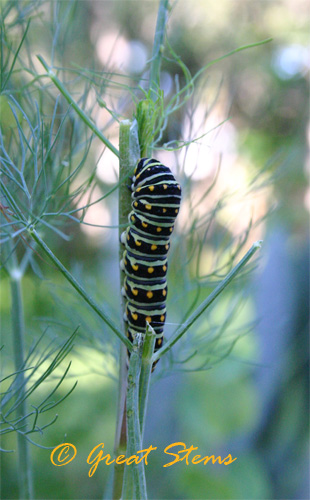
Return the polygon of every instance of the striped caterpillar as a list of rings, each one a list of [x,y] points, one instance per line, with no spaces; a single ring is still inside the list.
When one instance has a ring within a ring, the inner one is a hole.
[[[174,223],[178,213],[181,200],[181,187],[176,181],[170,169],[154,159],[142,158],[138,163],[133,175],[131,188],[132,194],[132,210],[129,215],[129,227],[121,234],[121,242],[126,246],[121,263],[121,268],[125,273],[124,285],[121,292],[127,299],[126,306],[125,319],[128,323],[127,335],[130,341],[134,339],[136,332],[144,333],[146,328],[146,320],[153,328],[157,336],[155,346],[155,351],[161,347],[163,342],[163,334],[166,312],[167,284],[166,280],[167,268],[167,255],[170,245],[169,239],[174,227]]]

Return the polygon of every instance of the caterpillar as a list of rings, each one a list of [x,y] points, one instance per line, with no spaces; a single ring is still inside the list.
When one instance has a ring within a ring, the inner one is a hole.
[[[169,168],[165,166],[155,159],[141,158],[135,169],[131,184],[132,200],[132,210],[128,216],[129,226],[121,235],[121,242],[126,246],[121,263],[121,268],[125,273],[122,293],[126,299],[126,306],[124,319],[128,322],[127,336],[132,343],[137,332],[145,332],[147,322],[152,326],[156,334],[155,351],[161,347],[163,342],[163,333],[166,316],[167,283],[166,278],[168,266],[167,257],[170,245],[170,238],[179,209],[181,200],[181,188]]]

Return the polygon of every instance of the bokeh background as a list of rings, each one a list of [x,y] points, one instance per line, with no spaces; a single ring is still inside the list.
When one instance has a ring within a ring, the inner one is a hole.
[[[193,199],[198,200],[211,182],[220,163],[220,173],[215,187],[202,208],[209,210],[228,190],[235,195],[219,213],[217,224],[203,246],[199,273],[208,276],[219,247],[216,240],[225,226],[227,235],[234,239],[247,228],[250,220],[262,222],[251,228],[248,243],[264,239],[259,262],[243,286],[242,310],[232,321],[235,333],[252,323],[250,330],[236,344],[231,354],[210,370],[186,372],[179,365],[155,375],[150,396],[145,445],[158,446],[147,469],[149,498],[174,499],[309,499],[309,466],[308,415],[309,246],[308,219],[310,206],[309,173],[309,4],[302,0],[259,1],[231,0],[174,1],[168,26],[169,42],[193,74],[209,62],[238,47],[272,37],[273,42],[234,55],[209,68],[197,83],[196,93],[190,104],[170,120],[164,141],[188,139],[210,133],[177,155],[185,185],[191,178]],[[111,470],[101,464],[93,477],[89,479],[86,459],[92,448],[101,442],[112,453],[115,424],[117,383],[114,356],[117,346],[105,331],[101,340],[101,324],[50,268],[41,263],[44,269],[44,281],[29,272],[24,281],[24,295],[29,345],[40,329],[54,321],[53,332],[63,338],[80,325],[80,334],[68,359],[72,360],[71,374],[63,391],[78,380],[78,387],[58,409],[58,421],[36,441],[45,446],[55,446],[63,440],[73,443],[78,451],[76,459],[65,467],[57,468],[50,463],[48,450],[32,447],[36,497],[55,499],[100,499]],[[88,1],[37,2],[29,32],[32,54],[40,53],[49,62],[53,46],[56,66],[102,69],[113,68],[113,79],[122,83],[130,75],[130,84],[138,83],[150,58],[158,5],[157,1]],[[70,228],[71,240],[49,239],[54,251],[117,318],[118,311],[118,277],[117,230],[75,225]],[[200,454],[239,457],[231,466],[177,464],[163,469],[165,446],[179,441],[199,447]],[[117,181],[117,159],[94,140],[88,161],[97,163],[97,186],[93,194],[95,200]],[[17,498],[16,454],[1,456],[2,498]],[[86,221],[94,224],[117,225],[117,197],[89,208]],[[1,310],[3,343],[6,347],[6,369],[11,368],[9,284],[3,274]],[[107,89],[104,99],[117,113],[130,117],[130,97],[122,88]],[[171,311],[170,322],[179,322],[180,310],[173,289],[182,295],[183,282],[176,276],[179,268],[172,263],[169,278]],[[166,61],[163,65],[162,83],[166,96],[173,91],[178,67]],[[226,315],[234,293],[242,288],[240,283],[214,311],[213,321],[219,323]],[[177,253],[177,245],[185,245],[187,211],[180,215],[175,255],[182,261],[182,253]],[[258,191],[253,190],[243,196],[255,175],[265,180]],[[103,127],[110,118],[105,109],[97,108],[97,123]],[[158,156],[170,166],[175,162],[174,154],[161,151]],[[109,127],[109,138],[118,146],[118,126]],[[15,449],[15,435],[9,435],[2,443],[3,447]],[[57,37],[46,26],[58,25]],[[37,72],[42,73],[42,67],[36,62]],[[205,284],[202,294],[209,292]]]

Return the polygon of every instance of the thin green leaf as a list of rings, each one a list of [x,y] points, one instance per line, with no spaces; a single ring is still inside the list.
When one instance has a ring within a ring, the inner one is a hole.
[[[166,343],[163,347],[154,354],[152,358],[152,362],[157,361],[163,355],[169,351],[172,347],[187,331],[214,301],[230,283],[239,273],[241,270],[252,257],[255,253],[261,246],[262,241],[258,241],[253,244],[251,248],[240,261],[232,270],[226,277],[215,289],[202,303],[190,317],[179,327],[175,333]]]

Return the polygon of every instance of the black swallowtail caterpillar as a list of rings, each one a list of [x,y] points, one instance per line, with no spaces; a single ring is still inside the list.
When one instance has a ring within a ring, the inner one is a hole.
[[[167,285],[166,281],[167,267],[167,255],[170,244],[169,239],[174,227],[174,223],[178,213],[181,200],[181,188],[169,168],[163,165],[156,159],[142,158],[138,163],[133,175],[131,188],[132,194],[132,210],[129,215],[129,227],[121,236],[121,241],[125,246],[121,267],[125,273],[124,285],[122,291],[127,300],[125,318],[128,322],[128,337],[132,342],[136,333],[140,332],[145,333],[147,320],[157,335],[155,346],[155,351],[162,347],[164,326],[166,314]]]

